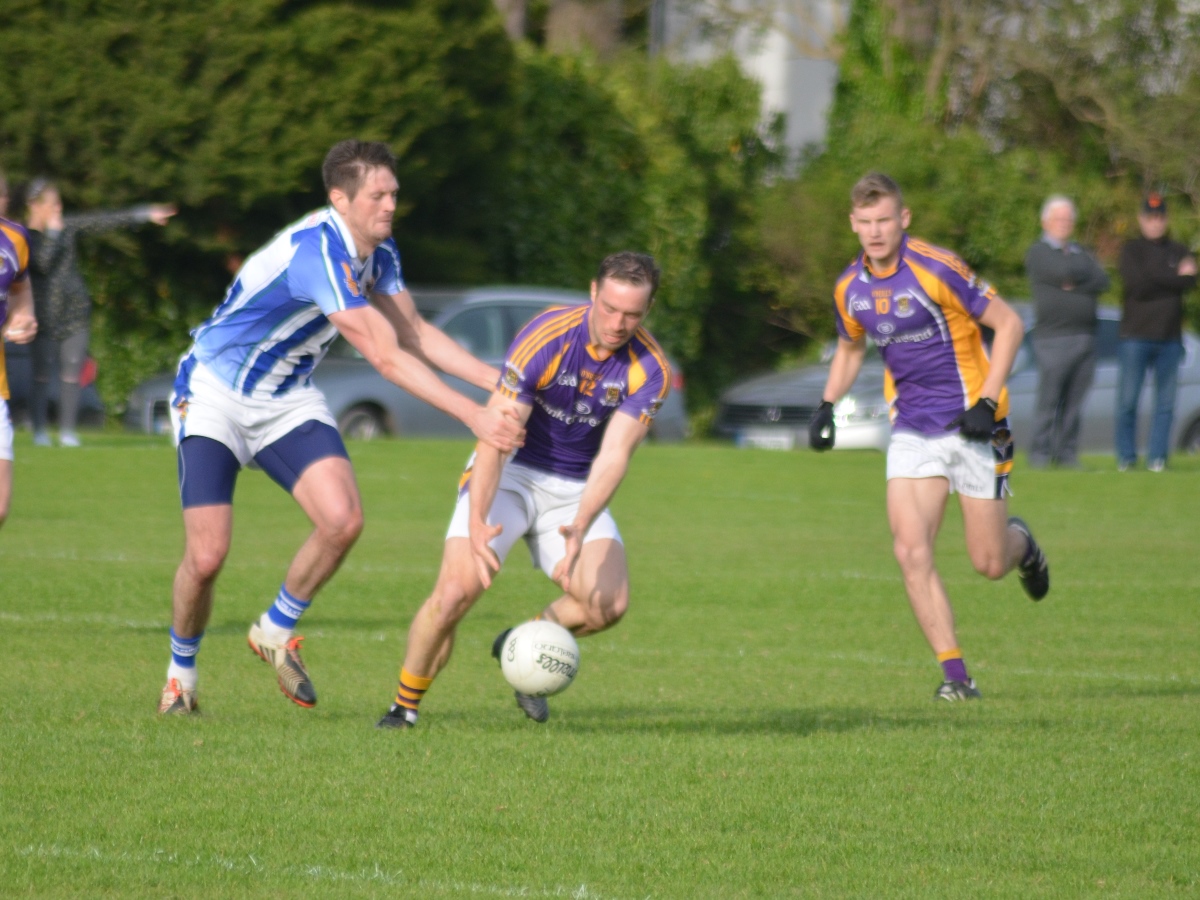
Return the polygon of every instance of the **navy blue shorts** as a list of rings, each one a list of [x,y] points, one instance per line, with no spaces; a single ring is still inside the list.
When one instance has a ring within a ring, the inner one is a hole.
[[[190,436],[181,441],[178,450],[178,465],[180,492],[183,508],[231,504],[240,465],[233,451],[218,441],[202,436]],[[329,457],[349,458],[338,430],[325,423],[309,420],[262,450],[255,456],[255,463],[290,494],[303,472],[314,462]]]

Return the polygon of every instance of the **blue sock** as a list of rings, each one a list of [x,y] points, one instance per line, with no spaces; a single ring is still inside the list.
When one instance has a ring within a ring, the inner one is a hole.
[[[288,592],[285,586],[281,586],[279,593],[273,604],[266,613],[272,622],[282,628],[290,630],[294,629],[299,619],[311,604],[311,600],[302,600],[295,597]]]
[[[177,636],[172,627],[170,631],[170,637],[172,660],[175,665],[184,668],[195,668],[195,657],[198,652],[199,646],[203,637],[203,633],[191,638],[184,638]]]

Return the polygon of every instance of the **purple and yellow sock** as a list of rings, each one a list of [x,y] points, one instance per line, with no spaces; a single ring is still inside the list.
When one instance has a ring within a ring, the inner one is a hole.
[[[433,677],[423,677],[414,675],[402,667],[399,678],[398,686],[394,701],[396,705],[406,710],[406,717],[410,722],[415,721],[420,702],[433,681]]]
[[[961,650],[955,647],[954,649],[937,654],[937,659],[943,670],[945,681],[969,682],[969,678]]]

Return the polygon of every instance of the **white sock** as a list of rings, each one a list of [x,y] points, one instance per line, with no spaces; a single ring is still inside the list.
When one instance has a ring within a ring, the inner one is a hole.
[[[267,641],[279,645],[286,644],[293,636],[293,630],[285,628],[279,625],[272,620],[268,612],[264,612],[260,617],[259,624],[260,630]]]
[[[175,678],[179,683],[182,689],[190,691],[196,691],[198,680],[198,671],[195,666],[189,667],[180,666],[172,660],[168,667],[167,676],[168,681]]]

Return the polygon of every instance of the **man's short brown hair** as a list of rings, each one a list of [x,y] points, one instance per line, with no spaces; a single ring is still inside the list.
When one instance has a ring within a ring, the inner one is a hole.
[[[608,255],[601,263],[595,279],[598,288],[606,278],[637,286],[650,285],[650,300],[653,300],[658,287],[661,273],[652,256],[646,254],[629,251],[624,251]]]
[[[904,208],[901,190],[895,181],[885,174],[877,172],[872,172],[862,177],[853,187],[850,196],[853,209],[874,205],[886,197],[891,197],[895,198],[898,210]]]
[[[322,167],[322,171],[326,194],[336,188],[342,190],[351,201],[363,185],[369,172],[374,168],[383,167],[395,174],[396,159],[386,143],[348,139],[335,144],[327,154]]]

